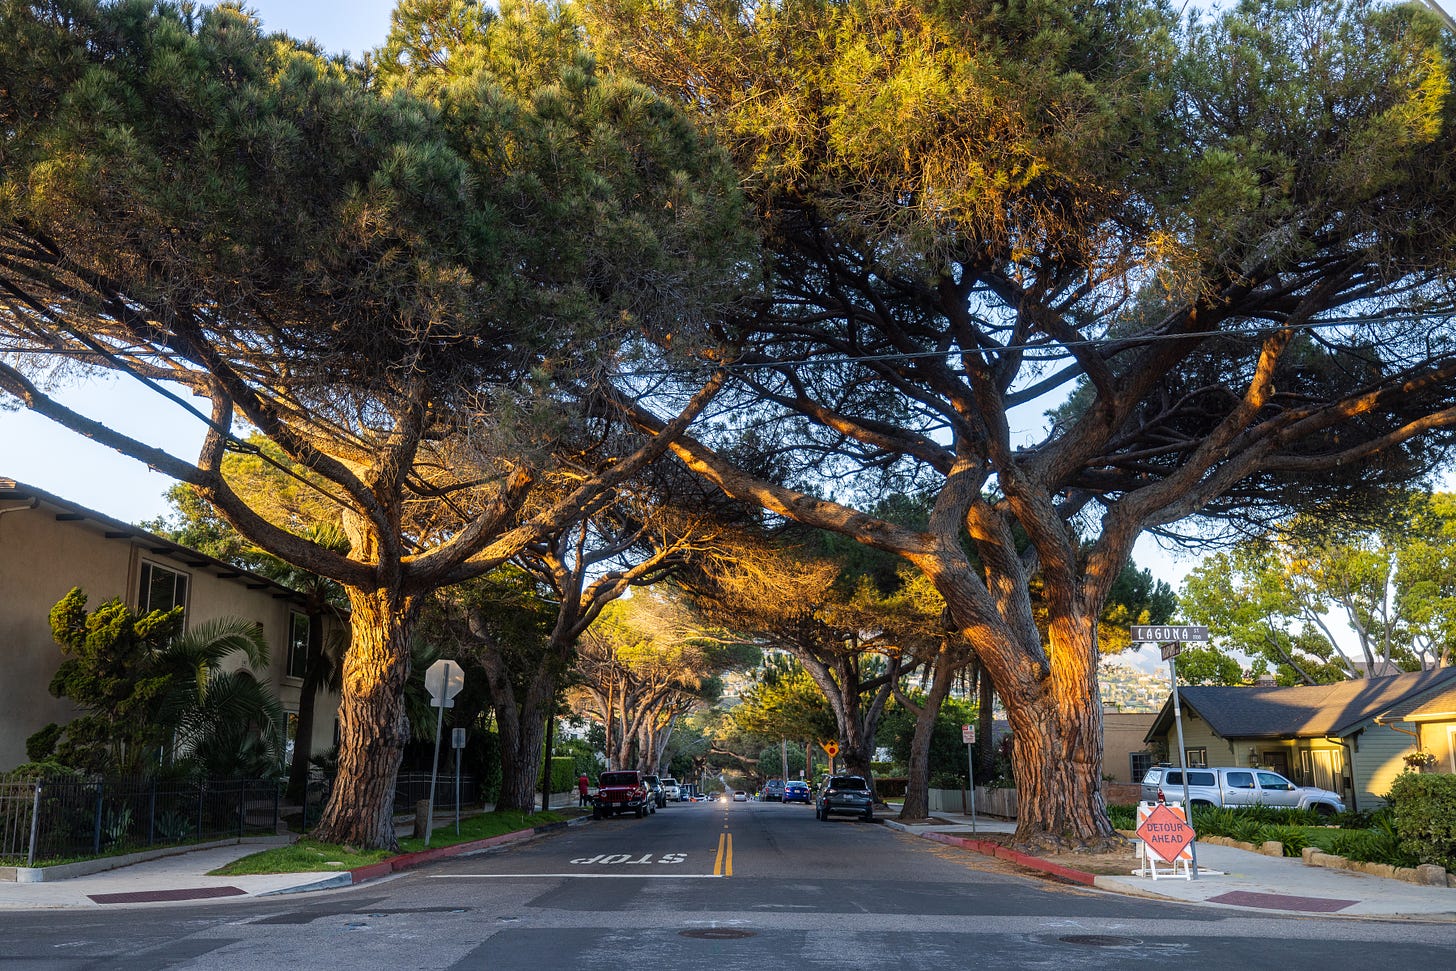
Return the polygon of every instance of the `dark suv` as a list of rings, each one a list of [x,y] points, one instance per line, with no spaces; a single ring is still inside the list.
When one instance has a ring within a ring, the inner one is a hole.
[[[650,774],[643,776],[643,782],[647,787],[651,795],[653,800],[658,808],[665,808],[667,801],[666,790],[658,776]]]
[[[820,790],[816,803],[816,817],[827,822],[831,813],[851,814],[856,815],[867,821],[873,821],[873,796],[865,779],[858,776],[830,776]]]

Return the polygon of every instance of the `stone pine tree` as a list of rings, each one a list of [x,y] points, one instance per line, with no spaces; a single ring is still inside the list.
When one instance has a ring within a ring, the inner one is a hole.
[[[1421,7],[1318,0],[1250,0],[1211,16],[1181,20],[1162,2],[915,2],[590,0],[590,23],[597,48],[700,117],[737,158],[759,220],[767,278],[765,298],[741,320],[744,346],[735,363],[741,424],[751,423],[776,464],[830,473],[829,486],[793,489],[751,472],[727,426],[674,446],[681,459],[734,495],[902,556],[929,577],[1003,698],[1013,733],[1021,846],[1113,843],[1101,795],[1102,726],[1097,687],[1097,618],[1139,535],[1218,524],[1260,525],[1301,506],[1337,518],[1440,463],[1456,423],[1456,233],[1456,105],[1450,96],[1452,40]],[[929,489],[935,501],[925,528],[904,528],[870,513],[882,486],[910,480]],[[1044,590],[1044,636],[1029,593],[1033,578]]]
[[[720,300],[743,280],[736,185],[722,156],[662,98],[599,74],[559,10],[525,3],[500,18],[471,4],[406,3],[396,17],[394,39],[414,37],[408,52],[352,65],[260,28],[240,8],[70,0],[1,1],[0,29],[0,395],[191,485],[249,542],[298,568],[339,583],[349,601],[352,637],[343,662],[338,782],[315,835],[364,847],[393,846],[392,783],[409,733],[404,700],[411,632],[424,599],[432,590],[485,572],[591,507],[611,482],[654,458],[657,442],[596,470],[567,434],[592,439],[600,410],[590,404],[623,364],[659,366],[669,330],[677,347],[701,350]],[[208,430],[198,456],[183,459],[67,406],[54,392],[71,373],[117,370],[195,414]],[[332,507],[348,546],[342,552],[274,522],[221,474],[224,455],[253,448],[234,429],[263,434],[287,456],[289,470]],[[565,463],[571,484],[546,504],[526,505],[535,488]],[[682,424],[713,395],[711,379],[700,396],[680,399]]]

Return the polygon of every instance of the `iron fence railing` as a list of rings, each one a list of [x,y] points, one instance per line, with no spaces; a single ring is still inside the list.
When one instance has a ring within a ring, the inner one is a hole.
[[[399,773],[396,779],[393,810],[394,814],[414,813],[417,802],[430,797],[430,772]],[[436,809],[454,809],[456,794],[454,774],[442,774],[437,778],[434,803]],[[461,806],[476,804],[481,801],[479,782],[475,777],[463,774],[460,778],[460,802]]]
[[[281,790],[277,782],[237,780],[165,781],[141,778],[116,778],[96,780],[51,779],[0,783],[0,861],[7,865],[33,866],[41,863],[129,852],[155,846],[178,845],[225,838],[277,833]]]

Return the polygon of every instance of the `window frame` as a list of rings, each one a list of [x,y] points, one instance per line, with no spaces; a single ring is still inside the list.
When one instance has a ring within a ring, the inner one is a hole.
[[[288,649],[285,671],[287,677],[302,681],[307,674],[308,651],[312,620],[306,612],[290,609],[288,613],[288,623],[286,632]],[[300,644],[296,636],[296,627],[301,619],[303,626],[303,638]]]
[[[184,625],[190,609],[191,574],[145,558],[140,561],[136,601],[138,614],[143,616],[158,610],[168,611],[178,606],[182,606]],[[151,595],[155,591],[158,571],[173,577],[171,603],[165,607],[154,606]],[[177,595],[179,584],[181,592],[180,599]]]

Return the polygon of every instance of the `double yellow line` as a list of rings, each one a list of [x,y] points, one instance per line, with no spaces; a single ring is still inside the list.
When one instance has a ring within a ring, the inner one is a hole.
[[[733,854],[731,833],[723,832],[720,836],[714,870],[714,875],[727,877],[732,875],[733,869],[732,862]]]

